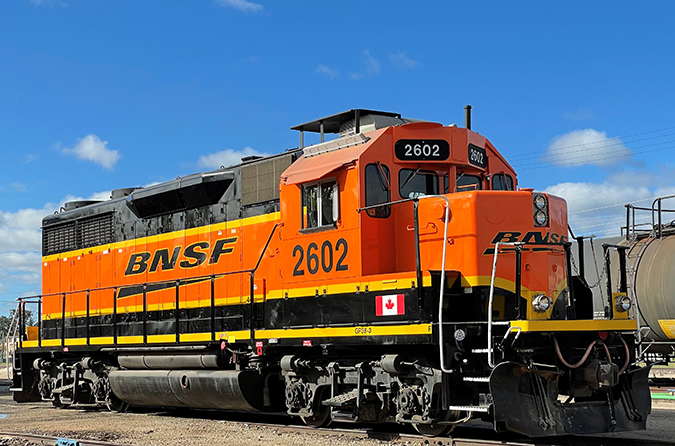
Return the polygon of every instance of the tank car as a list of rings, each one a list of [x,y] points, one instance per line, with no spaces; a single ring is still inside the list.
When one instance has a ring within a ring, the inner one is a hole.
[[[425,435],[440,435],[475,416],[492,423],[496,430],[539,436],[644,429],[650,408],[647,369],[635,365],[633,350],[637,324],[618,309],[595,321],[586,289],[571,273],[566,201],[558,197],[519,187],[516,173],[488,139],[470,129],[402,118],[401,114],[355,109],[292,127],[300,133],[300,146],[271,157],[247,157],[240,164],[143,188],[117,189],[106,202],[69,203],[64,211],[43,218],[42,295],[20,301],[19,311],[38,306],[39,327],[20,327],[24,335],[13,359],[15,401],[49,401],[61,408],[74,404],[96,404],[120,411],[131,405],[254,411],[284,411],[311,426],[323,426],[332,421],[409,424]],[[304,146],[304,133],[319,132],[320,143]],[[326,142],[324,134],[338,134]]]
[[[675,274],[675,221],[671,220],[675,210],[671,209],[675,195],[655,198],[650,207],[642,207],[628,204],[626,226],[622,228],[623,239],[620,243],[623,247],[621,260],[614,254],[608,267],[612,266],[612,277],[616,277],[619,272],[617,267],[619,260],[627,266],[628,287],[637,304],[631,311],[640,324],[639,349],[641,355],[647,355],[648,360],[660,362],[672,361],[675,350],[675,301],[673,297]]]

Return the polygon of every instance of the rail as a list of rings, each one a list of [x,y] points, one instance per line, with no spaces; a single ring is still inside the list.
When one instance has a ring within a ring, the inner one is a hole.
[[[664,234],[666,227],[671,226],[673,231],[675,231],[672,220],[667,226],[663,223],[665,213],[675,213],[675,209],[663,209],[663,201],[675,198],[675,195],[660,196],[653,200],[651,207],[641,207],[630,204],[626,204],[626,226],[621,227],[621,232],[625,239],[629,241],[633,240],[638,237],[645,236],[656,238],[662,238]],[[651,221],[637,223],[639,218],[636,211],[650,212]]]

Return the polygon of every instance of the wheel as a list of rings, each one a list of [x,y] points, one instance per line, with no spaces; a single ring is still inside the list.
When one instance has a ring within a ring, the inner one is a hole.
[[[320,404],[329,397],[329,393],[325,387],[319,388],[317,393],[314,397],[314,406],[317,405],[316,401],[318,398],[318,409],[314,411],[314,415],[309,417],[300,416],[302,420],[308,427],[319,428],[328,426],[332,421],[330,414],[330,407]]]
[[[332,421],[330,417],[330,407],[322,405],[318,413],[317,412],[312,416],[306,417],[302,416],[300,417],[305,424],[310,427],[317,428],[325,427],[329,425]]]
[[[66,404],[62,403],[60,398],[58,395],[54,395],[53,398],[52,403],[53,407],[57,408],[58,409],[66,409],[70,407],[70,404]]]
[[[434,437],[443,436],[447,435],[450,431],[454,430],[455,425],[441,424],[413,424],[415,430],[422,435],[429,437]]]
[[[129,404],[121,400],[113,394],[109,394],[109,398],[106,402],[106,406],[110,412],[123,413],[129,408]]]

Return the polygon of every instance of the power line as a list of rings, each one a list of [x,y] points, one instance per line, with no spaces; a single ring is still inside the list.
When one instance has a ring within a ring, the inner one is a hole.
[[[628,141],[623,141],[608,143],[611,139],[585,144],[601,144],[596,146],[572,150],[566,150],[562,147],[555,149],[556,151],[565,155],[573,153],[582,152],[588,150],[592,150],[603,149],[615,146],[621,146],[627,144],[656,139],[675,135],[675,132],[668,134]],[[546,149],[537,151],[529,153],[509,156],[510,160],[516,159],[516,163],[522,158],[526,157],[530,158],[534,155],[544,152],[549,152],[550,149]],[[546,153],[543,157],[553,157],[553,154]],[[577,146],[568,146],[573,147]]]
[[[557,148],[557,150],[561,150],[578,147],[586,146],[594,144],[603,143],[608,141],[624,139],[630,138],[647,134],[656,133],[668,130],[675,129],[675,126],[670,126],[659,129],[643,132],[622,136],[607,138],[606,139],[577,144],[560,147]],[[545,151],[546,150],[539,150],[517,154],[510,155],[509,158],[510,159],[527,156]],[[667,136],[673,133],[667,135],[663,135],[631,141],[629,142],[635,142],[645,140],[658,138]]]
[[[627,151],[621,151],[620,153],[607,155],[606,152],[602,153],[593,153],[577,157],[564,164],[559,164],[556,166],[573,166],[579,164],[583,164],[604,159],[617,158],[622,158],[642,153],[647,153],[653,151],[666,150],[674,146],[669,146],[664,148],[645,151],[636,151],[634,150],[644,148],[673,143],[675,140],[669,140],[657,143],[634,147],[626,147]],[[547,160],[544,156],[540,161],[533,161],[521,164],[513,163],[517,166],[523,166],[537,165],[545,163],[551,163],[551,160],[555,157],[552,154]],[[526,170],[520,168],[518,170]]]

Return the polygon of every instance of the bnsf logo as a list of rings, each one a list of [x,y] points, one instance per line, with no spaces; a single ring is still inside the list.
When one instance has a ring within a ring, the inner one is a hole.
[[[170,270],[174,269],[178,260],[182,246],[175,246],[170,256],[168,248],[158,249],[154,253],[144,252],[131,254],[127,267],[125,271],[125,275],[132,275],[141,274],[147,271],[152,272],[156,272],[161,264],[162,270]],[[183,252],[184,259],[179,264],[180,267],[186,269],[197,267],[201,265],[210,257],[209,265],[217,263],[222,255],[231,253],[234,249],[231,245],[237,241],[237,237],[223,239],[217,240],[209,257],[207,254],[210,249],[210,243],[205,241],[197,242],[187,246]]]
[[[537,245],[555,244],[567,242],[568,240],[567,236],[552,232],[546,232],[545,234],[539,231],[533,231],[525,233],[514,231],[505,231],[501,232],[498,232],[492,240],[491,243],[493,245],[497,243],[510,243],[521,242],[526,244],[529,243]],[[483,255],[494,255],[494,247],[485,249]],[[532,251],[537,251],[550,250],[550,248],[535,247]],[[527,248],[523,248],[523,250],[530,250]]]

